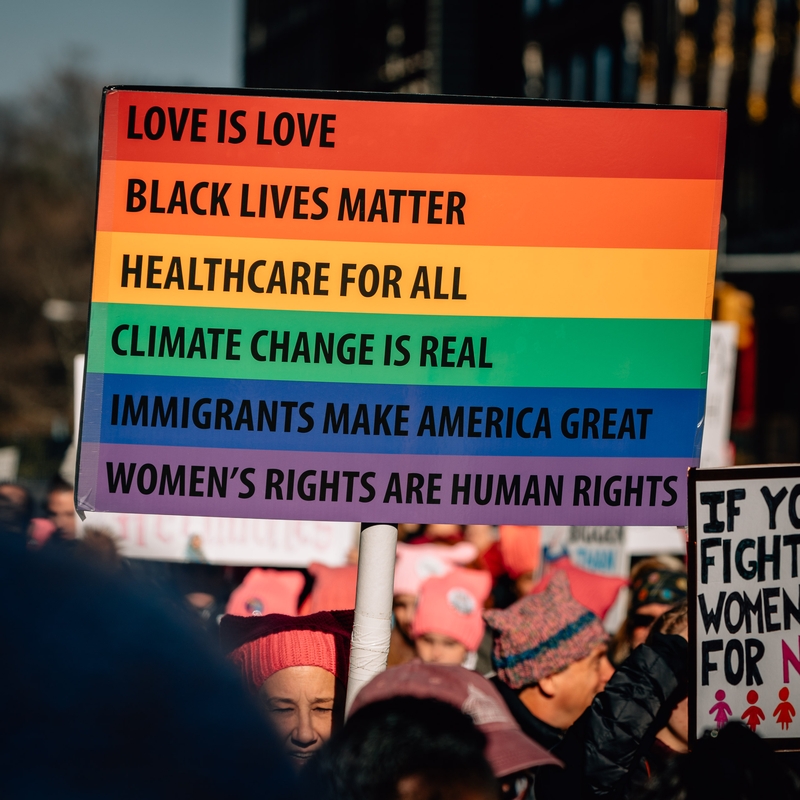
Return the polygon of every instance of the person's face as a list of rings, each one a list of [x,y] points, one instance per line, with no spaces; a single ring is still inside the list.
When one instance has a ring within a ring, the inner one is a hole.
[[[53,523],[63,536],[70,539],[75,538],[76,533],[75,510],[72,493],[65,491],[56,491],[49,494],[47,500],[48,515]]]
[[[411,640],[411,627],[413,620],[416,601],[416,596],[407,594],[394,595],[393,608],[394,615],[398,627],[407,639]]]
[[[565,729],[571,726],[589,706],[596,695],[603,690],[614,671],[613,667],[607,657],[607,646],[601,643],[586,657],[573,663],[567,668],[540,681],[540,685],[543,691],[553,699],[553,710],[556,721],[550,723],[560,728]]]
[[[670,605],[656,603],[652,603],[639,607],[633,616],[633,626],[631,636],[631,649],[634,649],[645,642],[654,622],[663,614],[673,607]]]
[[[267,716],[283,742],[287,752],[296,768],[304,766],[309,758],[330,738],[340,706],[341,690],[337,691],[337,683],[333,674],[321,668],[312,666],[288,667],[275,673],[264,682],[259,691],[259,700]]]
[[[417,653],[423,662],[453,665],[462,665],[467,654],[467,650],[465,646],[451,637],[435,633],[424,633],[415,640]]]

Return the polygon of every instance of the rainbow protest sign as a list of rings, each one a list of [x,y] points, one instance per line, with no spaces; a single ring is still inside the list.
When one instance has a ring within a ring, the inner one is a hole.
[[[555,524],[682,524],[686,517],[686,469],[699,461],[726,126],[725,112],[694,110],[429,101],[419,98],[108,89],[105,94],[96,245],[77,496],[79,509],[237,517]]]

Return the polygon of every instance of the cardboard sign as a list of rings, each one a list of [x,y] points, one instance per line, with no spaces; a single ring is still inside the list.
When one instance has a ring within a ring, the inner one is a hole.
[[[690,734],[695,738],[732,720],[740,720],[782,749],[800,749],[800,624],[800,579],[798,569],[800,534],[800,465],[690,471],[690,598],[690,640],[692,644],[693,690],[690,694]]]
[[[349,523],[238,519],[88,512],[82,526],[99,528],[113,534],[121,554],[130,558],[213,564],[294,567],[305,567],[315,561],[329,566],[340,566],[346,564],[348,553],[356,543],[357,526]]]
[[[685,518],[685,471],[699,456],[724,155],[724,111],[555,106],[524,101],[457,102],[408,96],[178,92],[121,88],[105,91],[97,230],[77,502],[79,509],[240,517],[480,523],[676,524]]]

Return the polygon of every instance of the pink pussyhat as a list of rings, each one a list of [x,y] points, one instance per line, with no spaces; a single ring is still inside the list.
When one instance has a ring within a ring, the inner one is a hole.
[[[539,526],[521,526],[505,525],[499,527],[500,547],[503,563],[507,572],[511,578],[515,579],[527,572],[535,572],[539,565],[541,554],[541,532]]]
[[[267,614],[280,614],[296,616],[298,612],[298,601],[306,582],[302,573],[295,571],[284,571],[254,568],[249,571],[241,585],[233,591],[226,607],[226,613],[238,616],[263,616]]]
[[[284,669],[300,666],[316,666],[331,673],[344,684],[347,684],[350,645],[354,611],[325,611],[302,617],[271,614],[261,617],[223,616],[220,625],[220,643],[228,658],[240,669],[245,683],[253,692],[257,692],[270,676]]]
[[[411,631],[415,638],[427,633],[434,633],[447,636],[459,642],[470,652],[478,650],[484,631],[482,613],[484,604],[491,590],[492,582],[490,572],[457,567],[442,577],[431,577],[421,586]]]
[[[301,614],[308,614],[320,611],[329,611],[355,608],[355,602],[357,579],[357,565],[349,565],[338,567],[330,567],[316,562],[309,565],[308,570],[314,577],[314,582],[312,590],[301,610]]]
[[[394,595],[417,595],[423,582],[432,577],[445,575],[456,566],[470,563],[477,558],[478,552],[475,546],[467,542],[462,542],[452,546],[428,544],[412,545],[401,543],[397,544],[397,558],[395,570]]]
[[[571,594],[576,600],[595,614],[602,620],[613,606],[622,587],[626,586],[628,582],[626,578],[611,576],[600,575],[583,570],[576,566],[566,556],[553,562],[551,569],[531,591],[531,594],[537,594],[545,590],[557,571],[563,571],[566,575],[569,582]]]

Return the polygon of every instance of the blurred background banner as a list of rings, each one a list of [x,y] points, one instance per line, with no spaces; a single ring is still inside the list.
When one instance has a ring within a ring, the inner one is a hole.
[[[103,530],[114,537],[121,555],[130,558],[240,566],[269,564],[278,567],[305,567],[315,562],[334,567],[343,566],[356,540],[357,526],[351,523],[212,518],[159,515],[87,512],[84,526]]]

